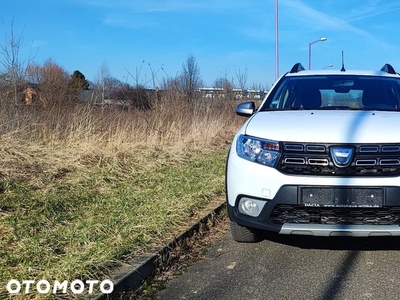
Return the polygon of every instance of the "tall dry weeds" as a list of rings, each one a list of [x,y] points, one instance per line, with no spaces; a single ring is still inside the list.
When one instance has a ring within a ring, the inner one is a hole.
[[[68,165],[72,167],[82,166],[82,160],[94,161],[104,159],[116,162],[121,157],[127,156],[134,157],[137,162],[146,162],[157,156],[167,156],[174,161],[184,154],[205,153],[225,146],[243,120],[234,115],[235,102],[218,100],[212,101],[201,100],[189,104],[177,94],[171,93],[164,94],[162,99],[154,100],[150,110],[123,110],[115,107],[101,108],[79,103],[65,105],[55,105],[47,110],[34,106],[14,105],[7,99],[0,99],[0,176],[12,176],[16,173],[26,175],[32,169],[59,169]]]

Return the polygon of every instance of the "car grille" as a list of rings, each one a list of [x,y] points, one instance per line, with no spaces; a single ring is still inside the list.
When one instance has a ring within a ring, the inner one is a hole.
[[[306,224],[322,224],[333,225],[337,224],[352,225],[400,225],[400,207],[386,207],[377,209],[373,208],[329,208],[309,207],[294,205],[276,205],[270,217],[270,222],[281,225],[285,223]]]
[[[400,175],[400,144],[368,145],[364,144],[344,145],[354,149],[354,156],[349,166],[345,167],[337,167],[334,162],[329,148],[340,146],[336,144],[290,143],[284,142],[282,146],[283,152],[277,168],[281,173],[292,175],[333,176],[396,176]]]

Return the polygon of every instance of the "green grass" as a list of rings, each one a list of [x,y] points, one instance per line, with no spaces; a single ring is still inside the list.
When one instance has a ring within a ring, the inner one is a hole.
[[[48,282],[96,279],[100,280],[106,277],[121,263],[159,249],[201,217],[205,209],[224,202],[224,178],[225,156],[234,133],[245,120],[234,113],[235,101],[223,101],[219,99],[189,103],[174,92],[164,94],[162,101],[156,101],[151,110],[121,110],[114,108],[104,109],[78,103],[66,105],[60,104],[45,110],[38,107],[12,105],[9,99],[0,97],[0,201],[0,299],[10,298],[5,287],[10,279],[38,281],[45,278]],[[12,299],[41,299],[40,293],[12,297]],[[70,295],[57,295],[56,299],[72,299]]]
[[[81,167],[65,167],[49,172],[37,172],[37,177],[19,178],[0,177],[0,296],[7,295],[5,287],[9,279],[26,280],[36,280],[45,279],[51,282],[55,280],[98,279],[107,274],[121,261],[156,249],[182,231],[193,217],[214,198],[224,194],[224,166],[227,148],[205,154],[193,154],[173,159],[160,155],[157,151],[146,156],[147,162],[136,158],[141,153],[128,153],[116,161],[109,161],[105,158],[89,155],[81,161]],[[37,293],[31,297],[40,297]]]

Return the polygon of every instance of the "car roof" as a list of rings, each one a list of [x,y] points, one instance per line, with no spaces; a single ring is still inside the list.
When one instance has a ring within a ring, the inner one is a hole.
[[[302,76],[323,75],[342,75],[340,76],[355,75],[376,76],[397,77],[398,79],[399,75],[400,74],[390,74],[386,72],[382,71],[362,70],[348,70],[344,71],[336,70],[303,70],[305,71],[300,71],[296,73],[292,73],[288,72],[285,76]]]
[[[298,76],[304,76],[327,75],[338,75],[342,76],[353,75],[373,76],[390,77],[399,78],[400,76],[394,69],[390,64],[385,64],[379,71],[367,70],[345,70],[343,65],[341,70],[326,69],[314,70],[306,70],[300,63],[296,63],[289,72],[285,74],[285,77]]]

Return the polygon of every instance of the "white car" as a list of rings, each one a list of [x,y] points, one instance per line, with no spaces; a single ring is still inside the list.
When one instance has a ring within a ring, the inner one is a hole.
[[[227,206],[233,240],[240,242],[256,242],[268,231],[284,234],[324,236],[352,236],[356,237],[379,236],[400,236],[400,77],[388,63],[380,71],[312,70],[304,70],[301,64],[295,64],[291,71],[280,77],[257,109],[252,101],[237,105],[237,115],[250,117],[236,134],[227,158],[226,177]]]

